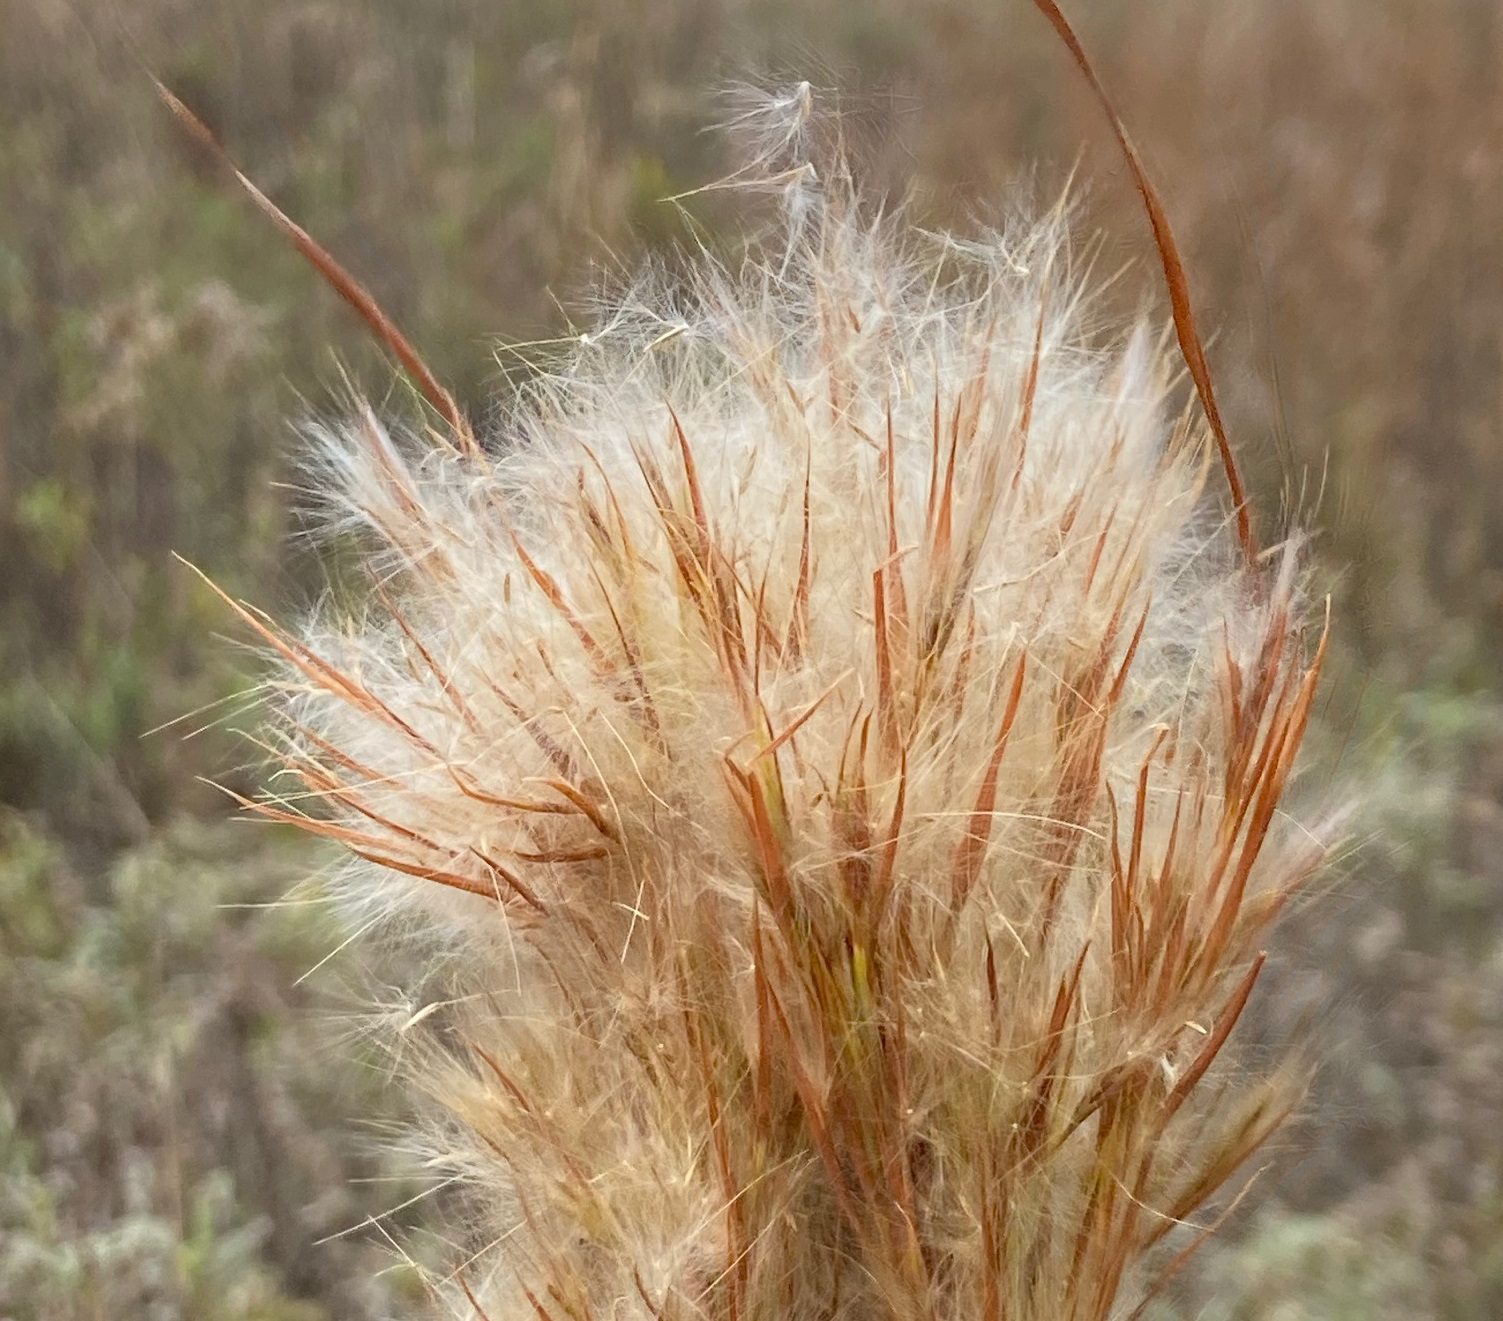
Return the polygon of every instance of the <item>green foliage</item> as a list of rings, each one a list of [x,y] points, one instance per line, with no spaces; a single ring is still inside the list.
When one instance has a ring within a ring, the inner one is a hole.
[[[380,1174],[380,1166],[347,1150],[346,1128],[379,1113],[383,1100],[367,1065],[291,994],[297,978],[326,952],[327,928],[298,907],[242,908],[225,905],[277,900],[299,864],[297,856],[263,832],[247,850],[246,827],[176,827],[93,875],[14,817],[4,819],[0,854],[0,998],[7,1006],[0,1035],[0,1314],[21,1321],[64,1321],[105,1316],[233,1321],[320,1321],[376,1315],[399,1300],[403,1287],[378,1248],[357,1238],[314,1249],[313,1241],[405,1199],[399,1181],[360,1190],[351,1179]]]
[[[1221,1321],[1370,1321],[1380,1318],[1411,1316],[1423,1293],[1424,1265],[1411,1236],[1400,1231],[1392,1236],[1358,1237],[1342,1222],[1331,1217],[1287,1212],[1261,1219],[1234,1249],[1221,1252],[1216,1259],[1215,1300],[1190,1315]],[[1182,1314],[1166,1306],[1150,1313],[1151,1321],[1171,1321]]]

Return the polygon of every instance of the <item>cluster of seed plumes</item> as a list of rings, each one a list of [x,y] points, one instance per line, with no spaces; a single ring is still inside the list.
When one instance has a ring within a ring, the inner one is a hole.
[[[286,631],[244,607],[243,618],[280,657],[280,774],[254,810],[338,841],[353,856],[339,887],[361,916],[419,924],[440,957],[402,1051],[431,1108],[433,1161],[464,1185],[467,1247],[435,1289],[457,1317],[746,1321],[865,1318],[1081,1321],[1119,1315],[1199,1240],[1196,1216],[1288,1115],[1288,1074],[1255,1079],[1216,1063],[1262,969],[1264,937],[1322,852],[1280,809],[1311,709],[1321,645],[1304,635],[1293,554],[1246,555],[1219,499],[1212,433],[1171,410],[1171,361],[1143,332],[1103,342],[1056,223],[969,243],[919,236],[865,214],[848,189],[803,180],[784,243],[731,269],[704,258],[666,293],[643,286],[613,301],[599,327],[537,373],[482,442],[460,425],[395,436],[368,409],[323,437],[311,476],[332,530],[358,545],[372,584],[366,606]]]

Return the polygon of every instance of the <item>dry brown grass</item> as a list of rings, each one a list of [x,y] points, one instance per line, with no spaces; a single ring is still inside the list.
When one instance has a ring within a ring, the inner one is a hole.
[[[1242,1254],[1220,1251],[1197,1291],[1217,1316],[1263,1317],[1291,1304],[1323,1316],[1479,1319],[1499,1312],[1496,1123],[1498,734],[1475,690],[1494,691],[1499,589],[1499,264],[1500,13],[1490,2],[1164,0],[1091,6],[1083,32],[1165,191],[1208,330],[1228,429],[1267,518],[1282,481],[1303,509],[1321,489],[1319,554],[1340,572],[1330,689],[1361,710],[1351,757],[1370,785],[1361,826],[1384,839],[1320,921],[1288,931],[1281,950],[1318,966],[1313,993],[1272,959],[1240,1032],[1283,1037],[1267,1020],[1342,999],[1319,1103],[1292,1176],[1258,1184],[1265,1233]],[[393,4],[151,0],[128,11],[141,50],[203,109],[267,189],[363,274],[466,403],[482,396],[482,333],[556,334],[550,292],[566,297],[592,253],[635,250],[673,227],[651,200],[718,169],[702,101],[727,64],[832,62],[822,81],[861,88],[848,104],[865,138],[893,143],[886,177],[917,181],[925,223],[967,225],[973,198],[1001,196],[1022,163],[1065,169],[1079,147],[1110,256],[1145,254],[1141,216],[1090,95],[1025,7],[966,0],[786,6],[771,0],[558,7]],[[185,744],[136,734],[220,691],[203,673],[216,606],[166,561],[169,544],[268,606],[298,594],[280,575],[282,381],[319,400],[327,343],[349,358],[358,328],[276,245],[176,148],[171,123],[130,87],[137,64],[106,31],[107,9],[26,0],[9,10],[0,56],[0,174],[0,516],[7,672],[3,794],[46,810],[74,842],[142,834],[174,810],[205,810],[191,776],[225,760],[208,736]],[[1301,1224],[1311,1255],[1280,1256]],[[1351,717],[1320,718],[1340,742]]]

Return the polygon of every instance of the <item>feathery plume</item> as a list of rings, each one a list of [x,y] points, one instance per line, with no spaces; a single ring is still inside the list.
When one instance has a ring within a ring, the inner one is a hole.
[[[1294,551],[1239,554],[1240,489],[1229,515],[1207,491],[1219,436],[1169,410],[1171,364],[1143,330],[1102,348],[1059,221],[970,242],[925,238],[865,212],[841,168],[802,168],[807,88],[767,102],[801,118],[757,127],[760,176],[791,181],[786,242],[732,270],[703,257],[677,294],[639,287],[525,389],[488,445],[394,435],[368,408],[320,439],[314,478],[331,528],[359,534],[374,587],[367,611],[290,630],[235,604],[282,667],[279,748],[297,792],[278,790],[247,806],[339,842],[352,854],[340,885],[365,917],[419,921],[444,952],[442,1005],[423,1013],[412,1078],[434,1102],[433,1159],[470,1190],[470,1248],[438,1291],[458,1315],[485,1318],[984,1318],[1059,1321],[1105,1318],[1151,1293],[1202,1237],[1192,1219],[1281,1124],[1298,1092],[1288,1069],[1257,1080],[1216,1065],[1264,967],[1263,938],[1323,852],[1280,813],[1311,707],[1325,641],[1307,640]]]

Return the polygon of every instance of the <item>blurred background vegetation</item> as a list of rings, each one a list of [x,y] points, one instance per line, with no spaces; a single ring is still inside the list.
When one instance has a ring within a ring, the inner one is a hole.
[[[175,127],[150,93],[150,69],[193,104],[262,186],[364,279],[476,415],[507,383],[492,344],[564,334],[592,274],[684,237],[681,213],[661,200],[728,171],[714,90],[746,73],[810,79],[843,108],[876,188],[911,189],[920,222],[967,226],[1027,188],[1046,203],[1078,162],[1084,232],[1101,234],[1101,271],[1135,263],[1117,289],[1128,311],[1159,295],[1142,217],[1098,111],[1026,0],[21,0],[0,0],[0,1228],[0,1317],[338,1321],[399,1315],[417,1295],[373,1218],[425,1188],[375,1137],[401,1115],[327,965],[308,976],[341,939],[315,902],[278,902],[324,858],[266,828],[237,823],[205,780],[248,784],[255,752],[216,723],[254,696],[254,663],[219,635],[230,622],[170,551],[270,609],[295,610],[321,590],[324,571],[296,537],[296,418],[331,406],[344,371],[379,397],[393,378],[350,315]],[[1265,502],[1320,527],[1315,553],[1335,597],[1339,652],[1310,785],[1357,785],[1356,842],[1322,902],[1294,918],[1252,1033],[1314,1032],[1324,1063],[1307,1115],[1161,1317],[1482,1321],[1503,1315],[1503,726],[1499,711],[1503,599],[1503,8],[1491,0],[1100,0],[1074,5],[1083,34],[1162,187],[1194,277],[1235,438]],[[706,204],[698,218],[713,231],[734,221]],[[155,728],[214,701],[202,719]]]

